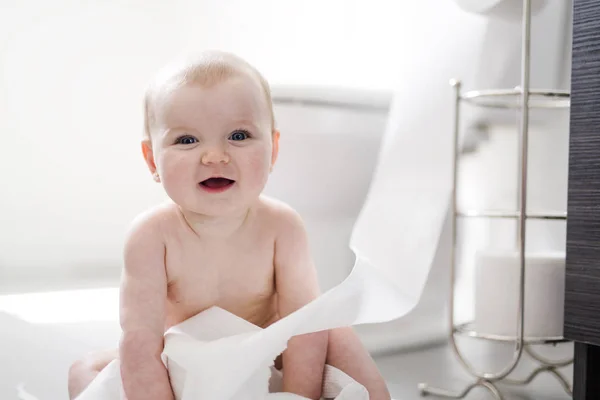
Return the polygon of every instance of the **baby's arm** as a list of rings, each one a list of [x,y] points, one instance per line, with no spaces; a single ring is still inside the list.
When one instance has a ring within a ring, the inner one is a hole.
[[[278,221],[280,228],[275,247],[275,271],[279,313],[282,318],[300,308],[317,297],[320,292],[315,268],[309,252],[307,236],[302,221],[298,215],[291,210],[284,209]],[[321,395],[323,374],[327,352],[328,332],[324,331],[297,336],[290,340],[286,349],[283,354],[283,391],[300,395],[312,399],[319,399]]]
[[[127,239],[124,251],[124,270],[121,288],[120,321],[123,332],[120,344],[121,371],[124,390],[128,400],[173,400],[173,395],[166,369],[160,358],[163,348],[167,282],[164,262],[165,246],[159,230],[151,219],[144,219],[135,223]]]

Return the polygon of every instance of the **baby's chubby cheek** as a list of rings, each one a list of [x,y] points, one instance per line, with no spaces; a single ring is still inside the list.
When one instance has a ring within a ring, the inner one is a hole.
[[[193,161],[186,157],[186,154],[170,154],[167,152],[159,157],[158,168],[163,184],[167,190],[175,190],[183,184],[187,184],[188,185],[193,182],[193,176],[196,172],[196,168],[193,168]]]
[[[270,168],[270,152],[263,149],[257,149],[245,154],[243,161],[243,178],[245,182],[245,186],[250,187],[261,192],[268,179]]]

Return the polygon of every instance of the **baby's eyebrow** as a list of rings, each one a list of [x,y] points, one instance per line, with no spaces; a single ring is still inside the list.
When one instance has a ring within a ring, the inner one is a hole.
[[[169,134],[182,132],[186,132],[193,133],[193,129],[187,128],[189,127],[179,126],[175,126],[177,127],[173,127],[165,129],[163,133],[163,136],[168,136]]]
[[[242,119],[238,120],[237,120],[233,123],[240,125],[248,126],[252,127],[255,130],[259,130],[259,128],[256,122],[252,120]]]

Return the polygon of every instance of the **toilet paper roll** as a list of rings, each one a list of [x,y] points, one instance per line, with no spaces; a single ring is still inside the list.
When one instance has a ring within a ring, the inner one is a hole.
[[[480,333],[508,336],[515,336],[517,332],[520,265],[519,254],[485,251],[477,254],[476,259],[475,298],[475,312],[474,329]],[[526,337],[563,337],[564,288],[565,274],[565,253],[545,253],[543,254],[527,254],[525,269],[525,315],[524,332]]]

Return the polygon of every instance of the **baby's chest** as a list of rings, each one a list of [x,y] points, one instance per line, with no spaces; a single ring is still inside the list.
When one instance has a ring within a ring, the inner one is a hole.
[[[223,302],[250,301],[256,298],[269,296],[274,290],[274,244],[266,240],[251,240],[247,244],[239,243],[212,243],[201,244],[195,243],[181,244],[171,249],[167,248],[166,266],[169,285],[169,297],[179,302],[189,303],[210,303],[209,305],[218,305]]]

